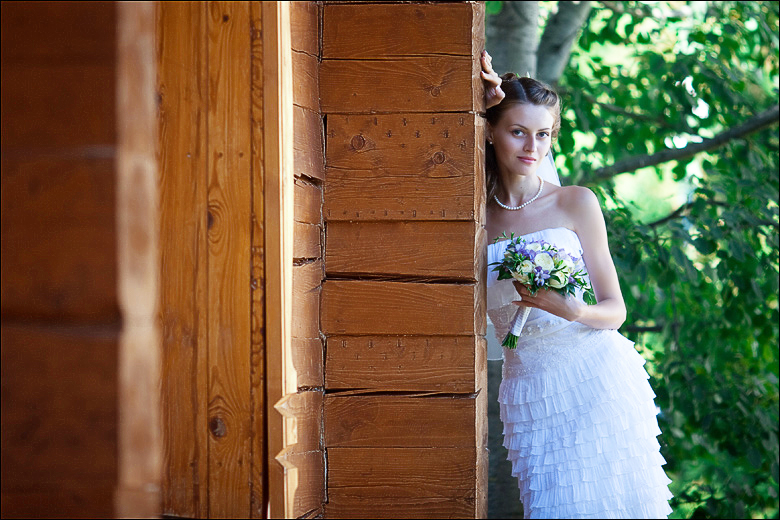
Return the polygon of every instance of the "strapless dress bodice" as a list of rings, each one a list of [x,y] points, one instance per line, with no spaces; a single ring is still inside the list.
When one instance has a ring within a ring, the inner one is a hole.
[[[493,270],[493,266],[489,266],[487,280],[487,305],[488,315],[495,328],[497,338],[500,344],[509,329],[519,307],[511,303],[519,298],[511,280],[497,280],[498,272]],[[539,309],[532,308],[518,340],[517,351],[528,350],[536,343],[538,347],[540,340],[545,336],[568,329],[567,333],[573,336],[578,336],[593,330],[588,327],[562,318]],[[519,236],[529,241],[545,241],[566,252],[575,259],[576,268],[585,271],[585,266],[582,260],[582,247],[578,236],[575,231],[564,227],[554,227]],[[502,261],[508,239],[488,244],[487,255],[489,264]],[[509,352],[515,352],[504,349],[504,356]],[[554,344],[559,344],[559,340],[554,340]],[[544,357],[540,351],[539,356]],[[581,292],[577,295],[581,297]]]

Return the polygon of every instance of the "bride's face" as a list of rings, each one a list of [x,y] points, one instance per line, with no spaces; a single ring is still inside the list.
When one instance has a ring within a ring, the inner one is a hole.
[[[529,104],[515,104],[504,111],[496,125],[488,125],[488,139],[492,140],[499,168],[502,173],[509,174],[531,175],[535,174],[543,158],[551,148],[551,133],[554,121],[553,117],[548,108],[544,106]]]

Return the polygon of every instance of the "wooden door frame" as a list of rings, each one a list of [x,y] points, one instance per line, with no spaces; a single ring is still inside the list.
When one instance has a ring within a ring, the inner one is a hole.
[[[293,97],[292,54],[289,3],[281,1],[262,1],[263,50],[263,148],[264,222],[266,290],[265,294],[266,342],[265,348],[266,402],[267,490],[268,518],[291,517],[297,483],[297,469],[285,460],[285,447],[296,443],[295,417],[283,414],[281,405],[287,395],[297,393],[297,376],[292,356],[293,193],[294,188],[293,145]]]

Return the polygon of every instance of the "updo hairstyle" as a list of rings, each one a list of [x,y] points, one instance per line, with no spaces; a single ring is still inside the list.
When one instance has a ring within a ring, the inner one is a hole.
[[[561,108],[560,97],[550,86],[538,80],[528,77],[521,77],[514,73],[507,73],[501,76],[502,81],[501,88],[505,94],[505,98],[498,104],[486,110],[486,119],[491,126],[495,127],[507,109],[517,104],[530,104],[547,107],[553,117],[553,126],[550,134],[553,142],[557,139],[560,128],[561,120],[560,116]],[[486,143],[485,152],[485,161],[487,200],[490,201],[497,193],[500,181],[496,156],[492,144]]]

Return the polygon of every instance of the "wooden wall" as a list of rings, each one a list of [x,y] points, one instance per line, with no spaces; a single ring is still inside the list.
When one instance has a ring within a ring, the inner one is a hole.
[[[327,490],[326,517],[484,517],[486,513],[486,394],[484,284],[484,218],[482,89],[475,58],[484,46],[484,6],[479,3],[363,3],[325,2],[323,12],[320,94],[326,134],[323,214],[325,221],[325,280],[322,286],[321,329],[326,338],[324,418],[324,442],[327,458]]]
[[[117,481],[117,363],[120,316],[117,299],[117,239],[115,206],[117,134],[116,101],[116,6],[112,3],[2,2],[2,129],[1,133],[2,183],[2,320],[1,333],[2,355],[2,517],[104,517],[113,515],[112,497]]]
[[[160,194],[161,303],[160,320],[163,342],[162,391],[164,457],[163,514],[192,517],[262,517],[264,465],[263,336],[263,260],[262,215],[262,174],[258,164],[262,148],[257,146],[261,127],[254,123],[262,95],[262,77],[257,75],[262,49],[254,42],[259,36],[260,10],[257,3],[233,2],[175,3],[159,2],[157,14]]]

